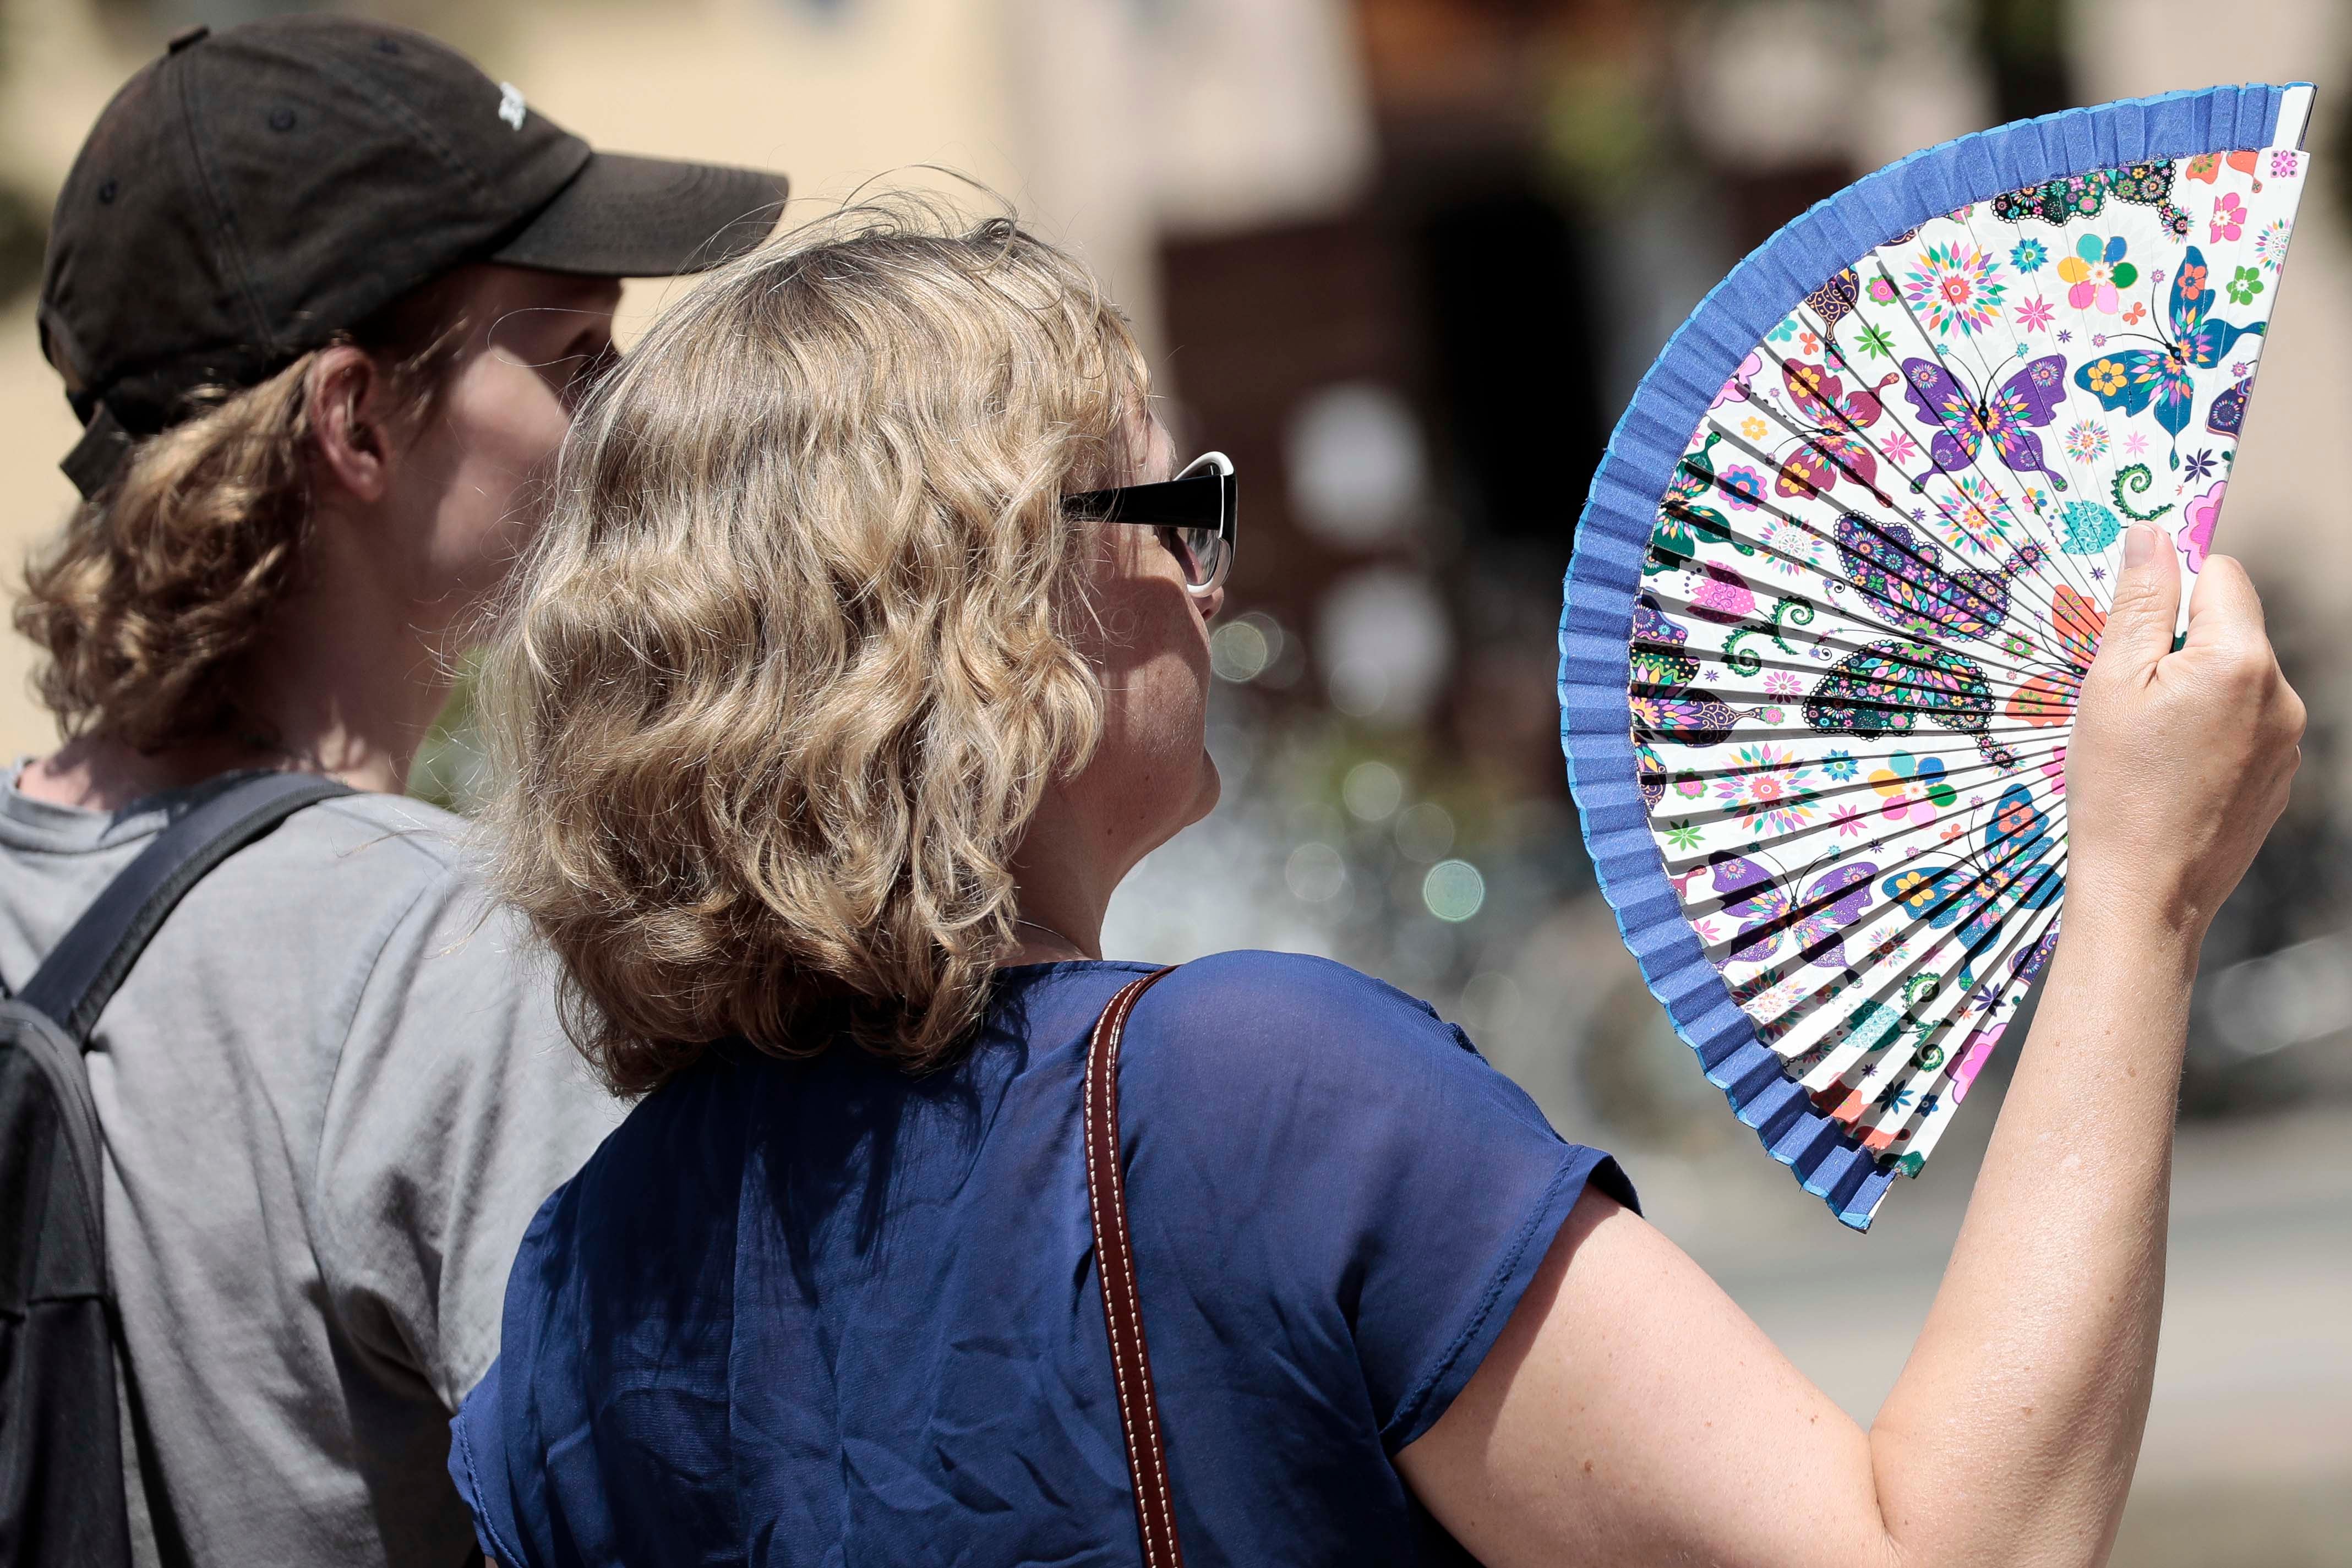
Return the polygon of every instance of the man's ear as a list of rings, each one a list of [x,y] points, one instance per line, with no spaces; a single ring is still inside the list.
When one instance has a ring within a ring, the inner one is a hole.
[[[309,423],[322,478],[362,502],[380,500],[388,489],[394,453],[391,432],[384,415],[385,391],[383,375],[371,356],[356,346],[340,343],[320,352],[308,380]]]

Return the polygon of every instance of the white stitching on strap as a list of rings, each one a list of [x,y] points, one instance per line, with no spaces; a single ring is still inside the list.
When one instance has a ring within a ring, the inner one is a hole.
[[[1172,1508],[1162,1456],[1164,1451],[1157,1420],[1156,1400],[1147,1360],[1141,1358],[1142,1333],[1131,1238],[1127,1218],[1123,1181],[1112,1189],[1120,1217],[1120,1231],[1129,1239],[1124,1249],[1128,1260],[1124,1278],[1133,1319],[1132,1331],[1138,1341],[1139,1375],[1144,1393],[1143,1416],[1150,1434],[1150,1451],[1154,1458],[1154,1479],[1161,1514],[1172,1536]],[[1116,1075],[1125,1021],[1141,995],[1139,988],[1128,1000],[1108,1040],[1107,1075],[1115,1094]]]
[[[1114,1095],[1117,1042],[1125,1017],[1139,996],[1144,981],[1138,980],[1126,988],[1098,1021],[1089,1044],[1085,1081],[1084,1135],[1098,1276],[1104,1289],[1109,1340],[1131,1482],[1143,1503],[1144,1476],[1134,1437],[1134,1418],[1128,1401],[1125,1349],[1119,1313],[1111,1311],[1111,1270],[1108,1263],[1108,1239],[1103,1225],[1097,1164],[1097,1061],[1103,1061],[1107,1092]],[[1147,1564],[1157,1564],[1164,1561],[1151,1509],[1146,1504],[1137,1509]],[[1114,1179],[1110,1197],[1124,1233],[1123,1184]],[[1105,1128],[1108,1161],[1117,1162],[1116,1128]],[[1132,1252],[1121,1249],[1127,1266],[1120,1270],[1123,1287],[1132,1281]],[[1132,1290],[1124,1291],[1129,1312],[1138,1312]],[[1160,1495],[1165,1498],[1164,1477]]]

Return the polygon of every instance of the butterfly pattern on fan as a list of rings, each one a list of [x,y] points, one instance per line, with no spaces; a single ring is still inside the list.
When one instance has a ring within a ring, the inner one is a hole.
[[[1803,295],[1726,383],[1690,437],[1652,535],[1635,619],[1632,704],[1643,799],[1667,879],[1709,962],[1791,1079],[1886,1169],[1916,1175],[2055,941],[2064,879],[2064,741],[2133,522],[2167,529],[2185,571],[2201,568],[2226,487],[2306,165],[2300,149],[2282,148],[2107,169],[2004,193],[1893,237]]]
[[[2189,424],[2199,391],[2197,372],[2221,365],[2242,336],[2263,334],[2264,321],[2233,322],[2212,314],[2217,294],[2204,253],[2192,244],[2174,273],[2168,310],[2170,330],[2152,348],[2121,348],[2082,363],[2074,373],[2075,384],[2092,393],[2104,410],[2136,414],[2151,408],[2157,423],[2174,438],[2170,465],[2179,467],[2178,438]],[[2222,418],[2209,417],[2209,427],[2233,434],[2243,412],[2243,394],[2237,392],[2234,405],[2225,405]]]
[[[1858,485],[1884,507],[1889,500],[1875,486],[1877,461],[1864,434],[1885,413],[1878,393],[1897,378],[1890,374],[1874,385],[1863,384],[1847,391],[1839,376],[1813,363],[1784,362],[1781,372],[1788,394],[1804,423],[1797,447],[1782,462],[1773,489],[1779,497],[1826,496],[1843,478]]]
[[[2035,359],[2009,376],[1998,391],[1984,396],[1966,386],[1960,370],[1938,358],[1911,358],[1902,361],[1907,397],[1924,416],[1940,425],[1930,442],[1930,455],[1939,473],[1957,474],[1973,470],[1980,452],[1989,445],[2003,465],[2015,472],[2042,474],[2060,491],[2066,482],[2047,466],[2037,427],[2049,425],[2064,397],[2064,357],[2054,354]]]
[[[1706,866],[1726,916],[1738,920],[1738,936],[1727,945],[1726,961],[1754,963],[1771,958],[1790,939],[1809,964],[1842,969],[1846,962],[1842,937],[1843,928],[1860,917],[1870,903],[1868,885],[1876,868],[1868,862],[1843,861],[1804,884],[1801,896],[1793,902],[1789,893],[1794,882],[1747,857],[1718,850],[1710,856]]]

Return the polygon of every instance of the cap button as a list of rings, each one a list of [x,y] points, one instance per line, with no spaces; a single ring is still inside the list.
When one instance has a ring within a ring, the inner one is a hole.
[[[208,37],[211,31],[208,25],[199,23],[184,28],[171,37],[168,42],[168,53],[175,54]]]

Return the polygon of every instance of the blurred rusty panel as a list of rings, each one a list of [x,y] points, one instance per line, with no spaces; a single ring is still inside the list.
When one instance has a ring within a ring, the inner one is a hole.
[[[1852,183],[1861,172],[1845,163],[1816,163],[1763,172],[1722,174],[1723,208],[1728,236],[1741,256],[1765,242],[1784,225]]]
[[[1375,101],[1384,113],[1462,110],[1488,115],[1510,112],[1514,101],[1538,95],[1563,62],[1629,61],[1664,49],[1663,28],[1684,6],[1674,0],[1356,0],[1367,74]]]
[[[1162,249],[1164,310],[1171,349],[1169,366],[1182,416],[1180,441],[1228,452],[1243,479],[1244,541],[1230,585],[1237,606],[1265,609],[1294,628],[1305,626],[1322,587],[1355,556],[1342,556],[1299,530],[1289,511],[1283,448],[1285,426],[1304,395],[1330,382],[1371,380],[1413,395],[1412,305],[1396,239],[1374,214],[1362,213],[1337,221],[1213,237],[1171,240]]]

